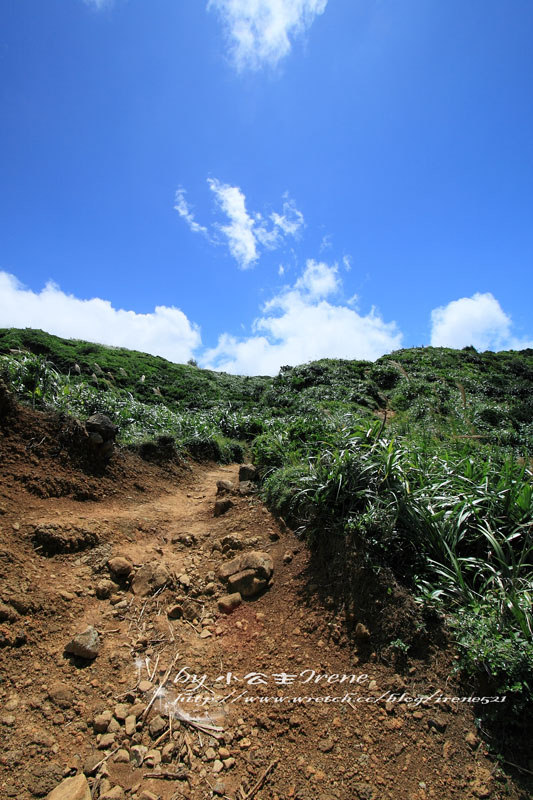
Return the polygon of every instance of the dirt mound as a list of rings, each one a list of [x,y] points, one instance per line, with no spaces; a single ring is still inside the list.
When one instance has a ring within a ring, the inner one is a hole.
[[[454,652],[430,647],[402,664],[380,662],[375,649],[386,628],[409,618],[411,606],[404,596],[370,613],[370,590],[360,607],[350,608],[350,621],[336,611],[332,581],[312,568],[307,550],[284,525],[279,525],[255,495],[232,494],[232,504],[223,515],[214,517],[217,483],[238,485],[238,466],[197,465],[187,471],[171,462],[159,466],[119,449],[100,475],[81,451],[78,423],[52,415],[11,408],[0,424],[0,525],[3,537],[0,554],[0,722],[4,749],[0,756],[0,797],[21,800],[44,797],[64,780],[77,776],[77,785],[96,800],[202,800],[218,796],[238,800],[477,800],[519,800],[531,790],[512,781],[488,756],[476,729],[474,708],[450,678]],[[267,568],[269,581],[260,595],[224,605],[225,575],[232,573],[237,561],[239,567]],[[72,491],[60,497],[31,490],[46,480],[64,480]],[[79,499],[85,486],[99,502]]]

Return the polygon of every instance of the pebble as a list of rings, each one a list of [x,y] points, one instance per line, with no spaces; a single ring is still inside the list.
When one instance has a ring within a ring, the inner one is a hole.
[[[114,761],[118,763],[129,763],[130,758],[129,753],[126,749],[123,748],[118,750],[114,757]]]
[[[160,751],[156,749],[152,749],[147,752],[145,756],[144,761],[145,766],[150,767],[154,767],[158,766],[161,762],[162,758]]]
[[[142,693],[146,693],[150,691],[153,687],[153,683],[147,680],[143,680],[141,681],[140,681],[137,688]]]
[[[131,749],[131,753],[130,755],[132,763],[139,768],[143,763],[145,754],[148,752],[148,747],[141,745],[134,745]]]
[[[100,641],[98,633],[93,626],[88,626],[84,631],[77,634],[74,637],[65,647],[66,652],[86,660],[92,660],[96,658],[100,649]]]
[[[111,721],[112,717],[111,711],[107,710],[96,716],[93,722],[93,726],[96,733],[103,733],[107,732],[108,726]]]
[[[102,734],[100,740],[98,744],[98,750],[104,750],[113,747],[115,740],[115,735],[112,733],[105,733],[107,734]]]
[[[114,711],[114,715],[119,722],[124,722],[131,712],[130,709],[131,708],[129,704],[123,704],[116,704]]]
[[[149,725],[149,730],[152,737],[156,738],[160,735],[166,730],[167,726],[167,721],[159,715],[152,719]]]
[[[214,774],[217,774],[221,772],[224,768],[223,762],[218,759],[216,759],[213,764],[212,770]]]
[[[126,717],[125,722],[125,732],[127,736],[133,736],[136,731],[136,717],[130,714]]]
[[[115,786],[108,791],[104,793],[99,795],[100,800],[124,800],[125,796],[125,793],[123,788],[119,786]]]

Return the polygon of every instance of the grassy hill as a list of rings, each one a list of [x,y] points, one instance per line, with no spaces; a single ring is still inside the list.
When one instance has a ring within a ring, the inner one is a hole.
[[[242,377],[213,372],[128,350],[57,338],[41,331],[0,329],[0,376],[26,402],[84,418],[99,410],[109,415],[120,427],[119,441],[132,447],[161,436],[172,436],[180,452],[228,461],[250,456],[260,469],[262,495],[270,507],[306,539],[340,612],[371,627],[380,653],[401,666],[429,633],[430,611],[443,615],[457,642],[462,674],[473,690],[511,698],[501,709],[508,727],[511,720],[519,721],[533,693],[533,350],[494,353],[442,348],[406,349],[371,362],[328,359],[282,369],[276,377]],[[414,611],[410,624],[393,634],[375,610],[396,603],[406,591],[422,614]],[[483,712],[496,715],[492,705]]]

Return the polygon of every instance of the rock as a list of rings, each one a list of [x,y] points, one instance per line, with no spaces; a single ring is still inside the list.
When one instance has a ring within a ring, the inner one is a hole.
[[[101,761],[102,757],[101,753],[93,752],[86,759],[84,764],[83,769],[84,774],[89,776],[93,775],[96,771],[98,765]]]
[[[235,766],[236,762],[235,758],[231,757],[227,758],[226,757],[223,761],[224,767],[228,770]]]
[[[447,721],[442,715],[434,714],[427,718],[427,724],[429,728],[433,728],[439,732],[444,732],[447,727]]]
[[[216,500],[214,507],[214,516],[218,517],[226,513],[234,505],[232,501],[228,499],[222,500]]]
[[[104,442],[110,441],[114,440],[118,432],[118,426],[114,425],[110,419],[105,415],[97,412],[87,419],[85,423],[85,428],[88,433],[94,433],[99,434]]]
[[[130,713],[131,706],[126,703],[121,703],[116,705],[115,706],[114,711],[114,715],[117,720],[123,723],[127,717]]]
[[[256,485],[251,481],[240,481],[238,491],[241,496],[248,496],[256,492]]]
[[[154,794],[151,792],[147,790],[143,790],[138,796],[138,800],[159,800],[159,796]]]
[[[264,578],[259,578],[254,570],[250,569],[238,573],[230,577],[228,583],[229,589],[234,593],[239,593],[243,597],[253,597],[265,589],[268,583]]]
[[[65,652],[69,653],[75,656],[88,660],[92,660],[96,658],[100,649],[100,641],[98,633],[93,626],[88,626],[84,631],[76,635],[65,647]]]
[[[100,800],[124,800],[125,796],[124,789],[120,786],[117,785],[108,791],[104,793],[99,795]]]
[[[232,559],[221,566],[218,571],[218,576],[220,580],[225,581],[232,575],[238,573],[241,569],[241,556]]]
[[[142,693],[146,693],[153,689],[153,683],[147,680],[144,680],[140,681],[137,688]]]
[[[465,739],[466,743],[473,749],[475,749],[479,743],[479,739],[476,734],[471,731],[466,734]]]
[[[219,480],[221,481],[217,481],[217,495],[228,493],[232,493],[234,489],[234,486],[232,482],[224,480]]]
[[[256,467],[251,464],[242,464],[239,469],[239,482],[248,481],[258,481],[258,472]]]
[[[286,565],[287,564],[291,563],[293,559],[293,554],[288,551],[286,551],[283,557],[283,561]]]
[[[10,606],[0,601],[0,622],[14,622],[18,619],[18,615],[16,611]]]
[[[116,556],[108,560],[107,565],[111,574],[121,581],[127,579],[133,571],[133,565],[129,559],[123,556]]]
[[[136,767],[142,766],[144,759],[145,754],[148,752],[148,747],[141,745],[135,745],[131,747],[130,755],[131,761]]]
[[[91,792],[86,778],[84,774],[64,779],[59,785],[48,794],[46,800],[91,800]]]
[[[223,762],[218,759],[215,759],[215,760],[212,767],[212,772],[215,774],[219,774],[224,768]]]
[[[183,618],[191,622],[195,620],[199,616],[200,608],[193,600],[187,599],[182,604],[182,614]]]
[[[116,763],[129,763],[130,758],[129,753],[126,749],[123,748],[118,750],[113,759]]]
[[[115,743],[115,737],[114,733],[106,733],[102,734],[100,740],[98,744],[98,750],[104,750],[113,747]]]
[[[138,596],[144,597],[154,593],[170,582],[170,576],[165,566],[159,563],[146,563],[138,570],[133,579],[131,587],[133,593]]]
[[[240,570],[253,569],[259,577],[264,577],[267,581],[271,577],[274,567],[272,558],[269,553],[258,551],[253,551],[244,554],[241,558]]]
[[[175,604],[168,607],[166,611],[168,618],[173,620],[181,618],[183,615],[183,609],[181,604]]]
[[[242,597],[239,592],[235,592],[235,593],[224,596],[218,599],[218,606],[219,610],[223,612],[228,614],[233,612],[242,602]]]
[[[216,758],[216,751],[211,747],[209,747],[205,752],[205,759],[208,761],[214,761]]]
[[[161,752],[157,749],[152,749],[147,752],[145,756],[144,763],[145,767],[155,767],[160,765],[162,759]]]
[[[326,739],[318,741],[318,749],[324,753],[328,753],[332,751],[334,747],[334,742],[330,739]]]
[[[96,594],[97,598],[102,600],[110,598],[118,589],[118,585],[112,581],[108,579],[103,579],[98,582],[96,589]]]
[[[130,714],[126,717],[125,722],[125,732],[128,737],[130,737],[134,735],[136,731],[136,717]]]
[[[233,534],[230,534],[223,537],[221,544],[224,552],[235,550],[243,550],[243,543],[241,537]]]
[[[355,627],[354,634],[356,639],[360,641],[360,642],[364,642],[368,641],[370,637],[370,633],[366,626],[359,622]]]
[[[190,588],[192,581],[190,577],[190,576],[185,573],[183,573],[178,576],[178,580],[181,585],[186,589]]]
[[[60,708],[65,709],[70,708],[74,702],[74,695],[71,689],[61,682],[56,682],[49,688],[49,697],[52,702]]]
[[[103,733],[107,732],[108,726],[112,719],[112,715],[111,711],[107,710],[99,714],[95,717],[93,722],[93,726],[96,733]]]
[[[166,730],[167,726],[167,721],[159,715],[152,719],[149,725],[149,730],[152,737],[156,738],[162,734]]]
[[[213,787],[213,793],[220,796],[224,796],[226,792],[225,786],[224,782],[220,781],[218,781]]]

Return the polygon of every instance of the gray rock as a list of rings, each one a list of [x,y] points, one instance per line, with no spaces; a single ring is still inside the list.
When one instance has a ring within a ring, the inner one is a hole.
[[[231,481],[221,480],[217,482],[217,495],[228,493],[232,493],[234,489],[234,485]]]
[[[254,465],[250,464],[244,464],[240,466],[239,473],[239,482],[246,481],[258,481],[258,473],[257,469]]]
[[[75,656],[88,660],[94,660],[98,655],[100,648],[100,640],[97,630],[92,626],[88,626],[84,631],[76,635],[65,647],[65,652],[69,653]]]
[[[95,433],[99,434],[104,442],[111,440],[114,440],[118,432],[118,426],[114,425],[110,419],[105,414],[97,413],[87,419],[85,423],[85,427],[88,433]]]

